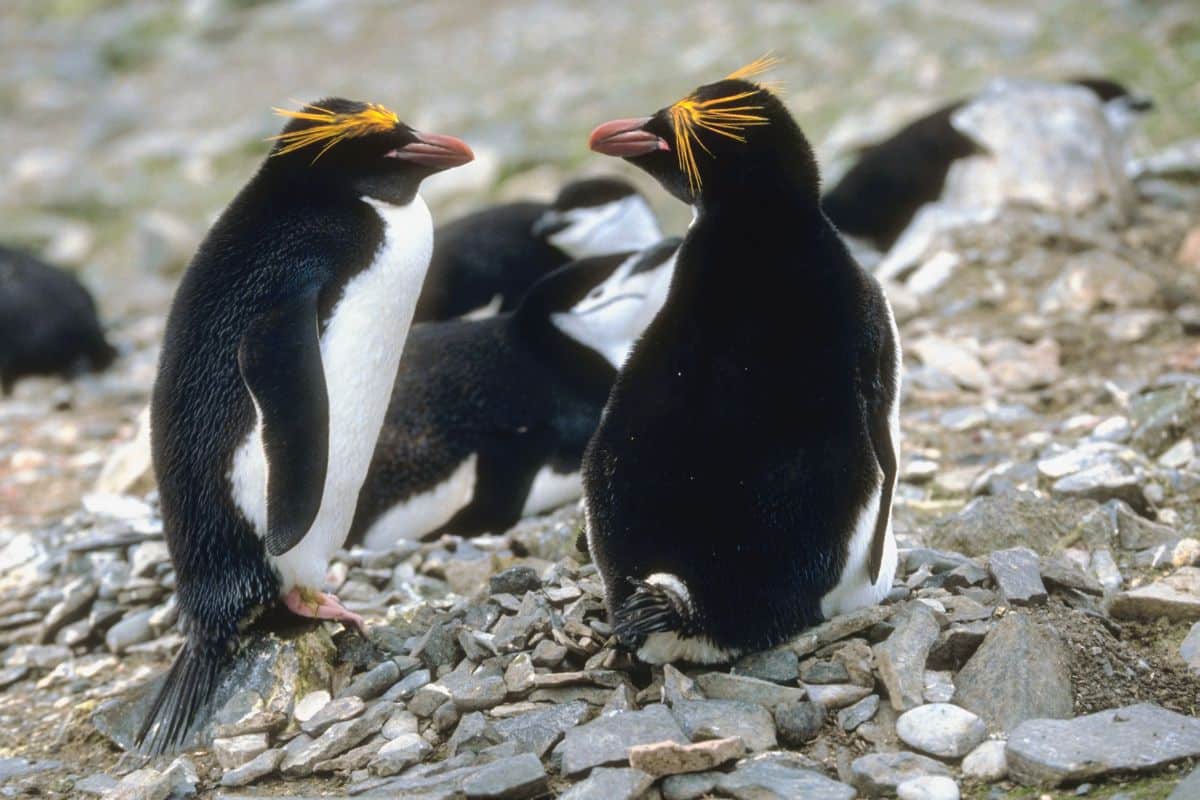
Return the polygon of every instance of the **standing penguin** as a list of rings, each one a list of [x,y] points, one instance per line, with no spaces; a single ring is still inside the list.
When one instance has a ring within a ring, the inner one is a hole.
[[[361,619],[321,590],[330,555],[344,543],[380,427],[432,247],[432,222],[417,188],[425,177],[472,160],[470,148],[454,137],[419,133],[383,106],[333,98],[280,114],[290,119],[267,160],[213,226],[185,273],[171,309],[152,402],[152,446],[166,536],[177,577],[177,597],[186,639],[136,740],[144,751],[159,754],[186,742],[245,623],[281,598],[295,614],[361,625]]]
[[[406,344],[384,426],[360,498],[349,542],[383,550],[399,540],[423,538],[443,532],[465,535],[506,530],[525,515],[541,513],[578,498],[582,492],[579,471],[583,451],[598,422],[617,372],[634,341],[661,305],[679,239],[668,239],[642,252],[581,259],[555,271],[534,285],[516,310],[485,319],[424,323],[414,327]]]
[[[565,184],[552,204],[537,202],[513,202],[486,208],[438,226],[428,275],[415,314],[415,321],[443,320],[465,315],[482,316],[514,309],[531,285],[551,271],[575,259],[641,250],[663,238],[653,211],[635,188],[624,179],[596,176]]]
[[[897,562],[890,515],[897,466],[900,347],[890,307],[878,284],[857,265],[821,209],[817,167],[808,142],[779,99],[749,79],[770,65],[760,60],[648,117],[608,122],[591,133],[590,146],[595,152],[624,158],[654,176],[672,195],[694,206],[697,215],[679,251],[667,300],[621,370],[583,464],[588,549],[598,567],[618,641],[647,662],[728,660],[746,652],[775,646],[831,615],[877,602],[889,591]]]

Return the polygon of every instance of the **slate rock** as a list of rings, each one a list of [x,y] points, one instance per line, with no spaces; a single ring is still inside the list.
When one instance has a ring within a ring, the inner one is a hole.
[[[778,737],[784,745],[795,747],[814,739],[819,733],[824,723],[825,709],[819,704],[809,701],[801,701],[777,706],[774,711],[774,716]]]
[[[974,499],[958,512],[935,523],[929,537],[929,545],[969,556],[983,556],[995,551],[1013,547],[1028,547],[1039,553],[1053,553],[1059,540],[1075,530],[1081,517],[1097,506],[1091,501],[1045,498],[1026,492],[1012,492],[1001,495],[983,496]]]
[[[273,773],[277,770],[284,756],[284,751],[278,748],[274,748],[261,753],[252,760],[235,769],[227,771],[222,775],[220,785],[230,788],[244,786]]]
[[[528,752],[508,758],[501,759],[485,766],[463,781],[462,788],[469,800],[521,800],[542,795],[547,791],[547,774],[539,758]]]
[[[327,705],[332,699],[329,692],[323,689],[307,693],[296,701],[292,713],[297,722],[304,723],[311,719]]]
[[[1045,604],[1048,596],[1040,574],[1040,565],[1038,555],[1027,548],[1014,548],[993,552],[988,558],[988,569],[996,583],[1002,600],[1010,605],[1020,606]]]
[[[628,768],[618,768],[598,767],[593,769],[588,778],[572,786],[559,796],[559,800],[639,800],[655,781],[653,777],[639,770]]]
[[[806,761],[779,754],[765,754],[739,763],[733,772],[721,775],[717,780],[716,788],[721,794],[742,800],[758,800],[762,798],[804,798],[808,800],[854,800],[855,788],[826,777],[819,772],[802,765]]]
[[[1178,760],[1200,756],[1200,720],[1170,711],[1153,704],[1141,704],[1123,708],[1107,710],[1069,720],[1029,719],[1010,733],[1006,754],[1010,776],[1024,785],[1073,783],[1121,771],[1147,771]]]
[[[307,720],[300,723],[300,727],[303,732],[314,737],[318,737],[333,724],[355,718],[361,715],[367,706],[361,698],[354,696],[343,696],[324,705],[320,710]]]
[[[1116,619],[1153,620],[1164,616],[1174,621],[1187,621],[1200,620],[1200,567],[1181,567],[1173,575],[1143,586],[1118,593],[1113,599],[1109,612]]]
[[[897,787],[897,794],[898,800],[959,800],[960,796],[958,787],[953,779],[943,776],[920,776],[906,781]]]
[[[924,775],[950,776],[950,771],[944,764],[929,757],[906,751],[898,752],[870,753],[854,760],[851,765],[851,784],[866,798],[884,797],[894,793],[900,784],[910,779]]]
[[[1114,500],[1104,506],[1113,514],[1116,523],[1120,545],[1123,549],[1138,550],[1171,544],[1180,537],[1172,528],[1149,520],[1136,512],[1128,505],[1118,500]]]
[[[629,747],[667,740],[685,744],[689,740],[665,705],[653,704],[640,711],[621,712],[608,717],[602,717],[568,730],[559,748],[562,758],[562,773],[572,777],[597,766],[627,763]]]
[[[677,702],[671,710],[681,730],[693,741],[735,737],[740,738],[750,752],[759,752],[774,748],[777,743],[775,727],[771,714],[760,705],[728,700],[696,700]]]
[[[1007,732],[1023,721],[1036,718],[1068,718],[1073,714],[1074,704],[1070,670],[1070,655],[1056,633],[1021,612],[1013,612],[1001,618],[971,658],[956,677],[954,703],[980,716],[991,731],[997,733]]]
[[[1200,797],[1200,766],[1198,766],[1177,785],[1167,800],[1193,800]]]
[[[450,673],[437,683],[447,690],[456,708],[460,711],[484,710],[499,704],[505,700],[508,690],[502,677],[498,675],[475,675],[460,673]]]
[[[281,772],[288,777],[302,777],[310,774],[317,763],[331,759],[353,748],[368,737],[378,733],[394,709],[391,703],[381,702],[369,708],[360,717],[332,724],[318,737],[309,737],[305,734],[289,743],[285,750],[285,756],[280,766]],[[298,741],[303,743],[293,748]]]
[[[222,769],[228,772],[238,768],[250,762],[269,749],[269,742],[267,733],[253,733],[235,737],[214,739],[211,746],[212,751]]]
[[[890,703],[899,712],[923,704],[924,675],[928,655],[940,632],[940,628],[930,609],[922,603],[910,603],[899,618],[893,631],[887,639],[873,647],[876,666],[881,680],[888,691]]]
[[[835,684],[849,682],[850,676],[844,664],[834,661],[820,660],[815,662],[803,671],[803,683],[808,684]]]
[[[502,740],[516,742],[521,749],[542,757],[570,730],[583,723],[590,713],[588,704],[581,700],[527,712],[492,722],[492,728]]]
[[[948,703],[931,703],[909,710],[897,719],[897,734],[905,744],[919,751],[944,759],[956,759],[965,755],[986,738],[988,729],[981,719],[969,711]]]
[[[491,594],[511,594],[517,597],[521,597],[528,591],[535,591],[542,587],[542,582],[535,569],[527,565],[518,565],[506,569],[494,575],[489,578],[489,589]]]
[[[1189,666],[1193,673],[1200,676],[1200,622],[1193,624],[1180,646],[1180,654],[1185,663]]]
[[[415,733],[401,735],[385,743],[370,761],[369,768],[373,774],[384,776],[396,775],[421,761],[432,752],[432,747],[424,738]]]
[[[856,703],[839,711],[837,715],[837,720],[840,727],[847,732],[852,732],[860,726],[875,717],[880,705],[880,699],[878,695],[872,694]]]
[[[172,785],[171,777],[151,768],[142,768],[125,775],[117,784],[105,794],[105,800],[165,800],[171,795]]]
[[[805,684],[805,690],[812,701],[828,709],[838,709],[851,705],[867,696],[872,692],[872,688],[855,684],[832,684],[828,685],[812,684]]]
[[[400,679],[400,668],[393,660],[385,660],[366,672],[358,676],[339,692],[338,698],[357,697],[365,701],[375,699],[384,693]]]
[[[695,684],[708,699],[732,700],[757,704],[770,709],[782,704],[803,701],[807,696],[805,689],[788,687],[751,677],[733,675],[717,672],[709,672],[696,677]]]
[[[742,675],[781,684],[795,683],[799,675],[799,658],[793,650],[785,648],[777,648],[747,655],[737,661],[731,670],[733,674]]]
[[[502,738],[496,733],[489,720],[480,712],[471,712],[461,718],[447,744],[447,752],[452,756],[465,752],[478,752],[501,742]]]
[[[662,797],[666,800],[696,800],[712,793],[722,773],[718,772],[697,773],[669,776],[662,781],[661,786]]]

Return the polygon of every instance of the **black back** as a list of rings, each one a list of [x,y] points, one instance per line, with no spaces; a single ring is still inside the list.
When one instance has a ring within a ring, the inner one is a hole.
[[[97,371],[107,368],[116,357],[116,350],[109,345],[97,317],[95,304],[88,290],[69,272],[45,262],[26,252],[0,246],[0,390],[7,395],[19,377],[38,374],[58,374],[67,377],[81,371]]]
[[[550,320],[551,312],[567,310],[632,254],[619,254],[575,261],[538,281],[517,310],[481,320],[453,320],[420,324],[409,333],[388,412],[367,479],[361,491],[350,543],[359,543],[372,524],[390,508],[443,482],[472,454],[477,454],[475,499],[446,524],[427,536],[448,532],[463,535],[505,530],[518,520],[535,475],[545,465],[561,473],[577,472],[585,445],[593,433],[616,372],[605,359],[562,333]]]

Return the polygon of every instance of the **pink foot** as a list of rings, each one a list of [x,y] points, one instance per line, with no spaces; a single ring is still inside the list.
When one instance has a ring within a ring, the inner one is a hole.
[[[354,626],[361,634],[366,632],[365,623],[362,617],[346,609],[334,595],[295,586],[285,597],[285,603],[288,609],[300,616],[312,618],[333,620]]]

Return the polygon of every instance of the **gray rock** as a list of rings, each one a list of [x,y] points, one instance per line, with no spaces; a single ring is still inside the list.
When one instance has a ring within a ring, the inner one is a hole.
[[[1200,720],[1170,711],[1152,704],[1142,704],[1118,709],[1108,710],[1070,720],[1028,720],[1011,732],[1006,752],[1010,776],[1025,785],[1052,784],[1081,781],[1119,771],[1146,771],[1174,761],[1200,756]]]
[[[1113,599],[1110,612],[1113,617],[1118,619],[1153,620],[1164,616],[1176,621],[1200,620],[1200,567],[1181,567],[1173,575],[1140,587],[1118,593]]]
[[[154,612],[151,608],[146,610],[130,613],[115,625],[110,628],[105,635],[105,643],[111,652],[119,654],[124,652],[134,645],[149,641],[153,636],[150,619]]]
[[[920,776],[904,782],[897,787],[897,794],[898,800],[959,800],[960,796],[958,787],[953,779],[943,776]]]
[[[542,583],[536,570],[526,565],[516,565],[489,577],[489,588],[491,595],[506,593],[521,597],[528,591],[535,591],[541,587]]]
[[[811,684],[805,684],[805,689],[811,700],[828,709],[839,709],[854,704],[871,693],[873,689],[855,684],[831,684],[827,685]]]
[[[321,735],[333,724],[355,718],[361,715],[367,706],[358,696],[343,696],[326,704],[309,719],[300,723],[300,729],[310,736],[317,737]]]
[[[297,722],[304,723],[311,719],[331,701],[331,696],[329,692],[322,689],[305,694],[294,703],[293,716]]]
[[[971,556],[979,556],[1012,547],[1028,547],[1039,553],[1053,553],[1059,540],[1075,530],[1081,516],[1096,506],[1092,503],[1078,500],[1050,500],[1031,493],[1011,492],[1007,494],[975,498],[957,513],[935,523],[929,537],[930,546]]]
[[[380,696],[395,684],[400,678],[400,670],[397,664],[390,660],[385,660],[367,672],[357,677],[338,694],[338,698],[357,697],[363,700],[371,700]]]
[[[852,732],[860,726],[873,718],[877,712],[880,704],[880,699],[878,695],[872,694],[856,703],[839,711],[837,715],[837,720],[840,727],[847,732]]]
[[[172,781],[171,776],[150,768],[142,768],[128,774],[122,778],[118,784],[106,793],[105,800],[165,800],[172,794]]]
[[[278,748],[263,751],[252,760],[237,768],[226,772],[222,775],[220,785],[227,787],[240,787],[273,773],[277,770],[284,756],[284,751]]]
[[[794,651],[786,648],[777,648],[772,650],[762,651],[745,656],[735,663],[731,671],[736,674],[782,684],[794,683],[799,675],[799,659]]]
[[[828,778],[813,769],[801,765],[804,761],[774,754],[767,754],[742,761],[732,773],[720,775],[715,786],[722,794],[743,800],[758,800],[762,798],[804,798],[808,800],[852,800],[855,796],[855,788]]]
[[[1194,798],[1200,797],[1200,766],[1198,766],[1176,786],[1168,800],[1194,800]]]
[[[505,719],[495,720],[492,724],[493,728],[503,740],[516,742],[521,749],[542,757],[570,730],[583,723],[589,714],[589,706],[581,700],[527,712]]]
[[[1041,577],[1046,587],[1051,590],[1066,591],[1074,591],[1099,597],[1104,594],[1104,587],[1095,579],[1082,570],[1078,565],[1061,558],[1043,558],[1040,562]]]
[[[687,700],[695,700],[704,699],[704,695],[693,680],[670,664],[666,664],[663,668],[662,695],[665,702],[672,707],[675,703]]]
[[[807,696],[805,689],[783,686],[755,678],[716,672],[709,672],[696,677],[695,682],[705,697],[712,699],[733,700],[761,705],[770,709],[782,704],[803,701]]]
[[[953,673],[949,671],[927,670],[925,673],[924,698],[927,703],[948,703],[953,699],[955,688],[953,680]]]
[[[369,768],[374,775],[389,776],[399,774],[413,765],[420,762],[432,752],[432,746],[423,738],[415,733],[401,735],[383,745],[370,761]]]
[[[532,653],[532,661],[534,665],[552,668],[557,667],[564,659],[568,653],[568,649],[564,646],[549,639],[544,639],[536,645]]]
[[[499,743],[503,739],[495,731],[490,722],[481,712],[471,712],[461,718],[447,744],[447,750],[449,755],[453,756],[463,752],[478,752]]]
[[[1126,504],[1120,501],[1113,501],[1105,506],[1114,515],[1121,547],[1128,550],[1141,550],[1152,547],[1171,544],[1178,540],[1179,536],[1172,528],[1149,520],[1137,513]]]
[[[948,703],[930,703],[907,711],[898,718],[896,726],[897,734],[904,743],[917,750],[944,759],[957,759],[967,754],[987,737],[987,727],[981,719],[969,711]]]
[[[855,759],[851,765],[851,784],[866,798],[874,798],[887,796],[894,793],[900,784],[910,779],[924,775],[950,776],[950,771],[945,765],[931,758],[910,752],[901,751],[889,753],[871,753]]]
[[[836,661],[818,660],[803,671],[803,683],[808,684],[833,684],[849,682],[850,677],[844,664]]]
[[[218,738],[213,740],[211,748],[221,768],[226,772],[234,770],[250,762],[266,751],[269,747],[269,741],[266,733],[252,733],[245,735],[227,738]]]
[[[367,769],[371,761],[387,742],[379,737],[371,737],[363,744],[353,748],[333,758],[318,762],[313,767],[313,773],[349,773]]]
[[[462,787],[467,797],[473,800],[519,800],[544,794],[547,788],[547,775],[539,758],[529,752],[499,760],[485,766],[463,781]]]
[[[990,740],[982,743],[964,758],[961,767],[965,777],[984,783],[996,782],[1005,778],[1008,773],[1005,741]]]
[[[119,783],[116,779],[103,773],[94,773],[73,783],[72,790],[77,793],[93,795],[104,795]],[[0,772],[0,781],[4,780]]]
[[[1200,414],[1200,387],[1187,384],[1181,384],[1134,397],[1130,409],[1134,430],[1129,443],[1152,457],[1157,457],[1172,444],[1194,427]]]
[[[63,599],[52,608],[46,615],[43,622],[42,637],[43,642],[51,640],[60,629],[85,617],[98,592],[98,587],[89,577],[83,577],[70,582],[63,589]]]
[[[791,647],[800,656],[804,656],[815,651],[821,647],[852,636],[868,629],[888,619],[896,610],[896,606],[888,605],[871,605],[830,619],[798,637],[791,643]]]
[[[722,773],[718,772],[702,772],[689,774],[669,776],[663,780],[660,786],[664,800],[695,800],[712,793]],[[599,797],[595,800],[604,800]]]
[[[728,700],[695,700],[676,703],[672,709],[675,718],[683,732],[693,741],[740,737],[749,751],[758,752],[774,748],[777,744],[775,726],[771,714],[760,705]]]
[[[381,734],[385,739],[390,740],[404,734],[418,733],[419,721],[417,717],[406,709],[401,709],[394,712],[382,728]]]
[[[25,678],[29,673],[29,668],[24,665],[19,666],[5,667],[0,670],[0,689],[4,689],[13,684]]]
[[[1007,732],[1023,721],[1038,718],[1067,718],[1073,714],[1073,691],[1070,675],[1070,655],[1056,633],[1020,612],[1013,612],[1001,618],[982,644],[956,677],[955,703],[981,717],[992,732]]]
[[[22,778],[42,772],[59,768],[62,764],[57,761],[31,761],[27,759],[18,757],[5,757],[0,759],[0,785],[14,779]]]
[[[1148,504],[1138,477],[1129,466],[1112,458],[1070,475],[1061,478],[1054,482],[1051,489],[1055,495],[1066,498],[1085,499],[1103,502],[1114,499],[1122,500],[1137,509],[1148,510]]]
[[[429,684],[432,680],[432,675],[428,669],[419,669],[407,675],[384,694],[385,699],[394,700],[408,700],[414,696],[417,691]]]
[[[1195,674],[1200,675],[1200,622],[1194,624],[1180,646],[1180,654],[1182,658]]]
[[[777,706],[774,710],[774,716],[778,737],[784,745],[796,747],[815,738],[819,733],[824,723],[825,709],[819,704],[809,701],[800,701]]]
[[[639,711],[621,712],[608,717],[602,717],[569,730],[558,750],[562,757],[562,773],[568,776],[577,775],[593,767],[627,762],[628,748],[634,745],[669,740],[685,744],[687,738],[666,706],[656,704]]]
[[[508,690],[503,678],[498,675],[473,675],[459,672],[449,674],[433,685],[440,685],[446,689],[456,708],[460,711],[484,710],[499,704],[505,700]]]
[[[559,800],[639,800],[650,787],[654,780],[651,776],[639,770],[628,768],[616,768],[596,767],[587,779],[571,787],[559,796]],[[682,778],[691,776],[677,776]]]
[[[369,708],[360,717],[333,724],[318,737],[312,738],[305,735],[294,740],[285,748],[285,756],[280,766],[281,772],[288,777],[302,777],[310,774],[317,763],[331,759],[351,749],[370,736],[378,733],[394,709],[391,703],[381,702]],[[302,745],[292,746],[298,741],[302,741]]]
[[[532,657],[527,653],[519,653],[513,659],[505,670],[504,679],[508,691],[517,694],[523,694],[534,688],[536,675]]]
[[[988,560],[988,568],[998,587],[1002,600],[1011,605],[1040,605],[1046,602],[1048,595],[1040,574],[1040,565],[1038,555],[1027,548],[1013,548],[992,553]]]
[[[929,652],[938,637],[940,628],[930,609],[922,603],[910,603],[898,621],[891,635],[884,641],[874,646],[873,651],[880,678],[887,690],[892,707],[900,711],[913,708],[923,703],[924,673]]]

